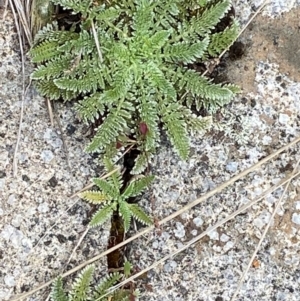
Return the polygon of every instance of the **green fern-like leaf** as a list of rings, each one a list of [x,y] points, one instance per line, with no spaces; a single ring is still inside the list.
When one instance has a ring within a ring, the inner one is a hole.
[[[127,118],[127,114],[124,110],[122,113],[120,109],[119,111],[115,109],[110,112],[107,117],[99,128],[99,129],[93,140],[90,144],[86,149],[89,152],[93,152],[97,151],[105,146],[110,144],[112,142],[116,142],[116,137],[123,131],[127,128],[127,122],[125,118],[124,119],[124,114]]]
[[[198,132],[198,133],[206,131],[211,126],[212,120],[211,116],[205,117],[197,116],[191,112],[192,111],[186,108],[187,107],[182,106],[180,110],[182,114],[182,115],[186,121],[187,126],[189,131],[193,133]]]
[[[82,29],[80,33],[75,36],[75,34],[73,39],[67,41],[58,48],[62,52],[77,54],[81,53],[83,55],[87,55],[92,53],[96,50],[96,46],[93,40],[92,40],[90,32],[86,30]]]
[[[94,270],[94,266],[87,266],[80,274],[74,283],[71,290],[70,295],[69,301],[84,301],[88,300],[88,295],[89,297],[91,289],[90,285],[92,278]]]
[[[30,53],[33,62],[44,64],[37,67],[32,76],[37,83],[37,87],[41,94],[50,98],[68,100],[75,98],[79,99],[76,110],[85,123],[91,123],[101,118],[102,122],[91,142],[85,149],[89,152],[98,152],[113,157],[119,151],[115,149],[121,136],[136,141],[136,147],[141,153],[136,160],[136,166],[132,169],[133,174],[141,172],[145,169],[149,157],[153,156],[160,141],[160,127],[162,123],[172,143],[181,157],[186,160],[189,150],[189,132],[204,128],[204,123],[199,119],[192,117],[191,108],[196,106],[197,111],[204,108],[212,112],[231,101],[237,90],[233,85],[216,85],[190,68],[190,63],[205,63],[210,56],[216,56],[228,47],[237,37],[238,23],[234,19],[230,26],[220,32],[216,28],[218,24],[231,8],[231,0],[207,0],[189,1],[177,0],[147,1],[102,1],[98,3],[88,0],[55,0],[52,2],[81,16],[81,20],[68,31],[61,30],[56,22],[40,32]],[[178,105],[191,111],[182,115]],[[142,123],[148,128],[144,132],[139,129]],[[124,147],[130,146],[125,143]]]
[[[202,15],[193,17],[191,22],[192,24],[193,29],[201,36],[205,36],[207,34],[211,32],[211,31],[216,25],[225,15],[229,10],[231,6],[231,4],[229,0],[225,0],[227,1],[220,1],[216,4],[205,10],[203,14]]]
[[[172,31],[170,29],[168,30],[161,30],[157,32],[151,37],[147,39],[145,45],[147,48],[155,50],[156,49],[160,49],[165,45],[169,38]]]
[[[79,197],[82,198],[87,201],[93,204],[97,204],[102,203],[108,200],[108,196],[105,194],[101,192],[97,191],[85,191],[81,193],[80,192]]]
[[[94,300],[96,300],[108,292],[106,291],[113,286],[121,279],[121,275],[118,273],[114,272],[106,276],[98,286],[97,285],[95,291],[94,296]]]
[[[90,10],[90,6],[92,3],[91,1],[85,0],[52,0],[53,3],[57,5],[59,5],[64,8],[67,9],[73,10],[76,13],[88,13]]]
[[[141,207],[136,204],[128,204],[128,206],[130,210],[133,217],[142,223],[146,225],[151,225],[153,223],[150,217],[143,211]]]
[[[194,71],[190,70],[186,70],[184,77],[181,78],[180,86],[185,88],[188,91],[194,96],[194,101],[196,104],[198,109],[204,106],[206,108],[210,110],[211,108],[215,109],[227,103],[233,98],[234,92],[229,87],[218,84],[214,84],[210,81],[204,77],[200,76]]]
[[[164,126],[171,141],[171,142],[177,151],[180,157],[186,160],[189,154],[189,139],[187,131],[186,123],[179,112],[175,112],[167,107],[164,114],[162,118],[164,122]],[[171,111],[170,113],[167,111]]]
[[[101,225],[111,218],[112,215],[114,210],[113,206],[111,204],[107,204],[109,205],[106,205],[97,211],[93,216],[89,224],[90,227],[96,227]]]
[[[95,16],[96,20],[104,24],[105,25],[107,25],[107,21],[108,22],[112,23],[118,19],[120,12],[120,8],[118,9],[114,7],[100,7],[98,11],[96,12]]]
[[[124,264],[124,274],[127,279],[131,274],[132,265],[131,264],[129,261],[126,261]]]
[[[60,53],[57,48],[58,48],[58,43],[55,41],[50,41],[52,40],[48,41],[45,41],[41,43],[37,46],[31,50],[31,52],[32,62],[37,63],[47,61],[56,57],[60,55]]]
[[[44,80],[40,80],[36,85],[40,92],[43,96],[49,96],[52,98],[50,99],[56,100],[60,99],[64,92],[64,91],[60,89],[51,81]]]
[[[154,176],[143,176],[143,177],[136,179],[130,182],[123,193],[122,196],[124,198],[134,197],[139,195],[151,184],[154,179]]]
[[[54,79],[54,83],[59,89],[72,91],[76,93],[80,93],[81,92],[86,93],[90,92],[95,93],[99,87],[99,82],[104,82],[101,78],[101,74],[94,74],[97,73],[92,70],[87,70],[89,71],[85,74],[80,77],[82,78],[66,78],[68,77],[58,79]]]
[[[137,10],[133,18],[134,23],[133,27],[137,33],[137,35],[144,35],[148,30],[152,24],[153,17],[151,6],[155,5],[149,1],[139,1],[135,3],[137,4]]]
[[[105,109],[105,104],[103,96],[103,94],[96,92],[89,96],[87,96],[81,101],[76,106],[76,111],[78,111],[80,115],[84,122],[88,123],[89,122],[95,122],[95,120],[104,115]]]
[[[121,188],[123,184],[123,182],[122,175],[121,175],[119,167],[116,167],[112,162],[110,157],[106,156],[103,159],[104,166],[108,174],[109,172],[110,176],[107,181],[112,185],[115,187],[116,191],[119,191]],[[115,198],[117,198],[117,194],[116,193]],[[119,197],[119,192],[118,195]]]
[[[131,212],[127,202],[125,201],[123,201],[119,203],[119,214],[121,215],[124,222],[124,231],[126,232],[128,231],[130,227],[131,217]]]
[[[209,129],[212,123],[212,119],[211,116],[206,117],[202,117],[192,116],[191,117],[188,122],[188,125],[192,133],[193,132],[201,132],[205,131]]]
[[[239,26],[237,21],[234,21],[232,25],[228,27],[223,31],[219,33],[216,33],[211,36],[211,42],[208,47],[207,51],[210,56],[215,57],[219,55],[222,51],[227,49],[236,39],[238,35],[239,31]]]
[[[146,152],[150,152],[155,149],[158,145],[159,135],[158,121],[159,121],[158,111],[158,107],[156,102],[155,101],[151,99],[151,95],[148,95],[141,99],[141,103],[138,109],[139,109],[139,113],[140,115],[141,121],[145,123],[147,127],[147,132],[144,136],[143,145],[142,151],[143,150]]]
[[[62,279],[63,278],[60,277],[56,278],[52,285],[50,296],[52,301],[68,301],[67,295],[66,294],[63,289],[63,284]]]
[[[44,24],[46,25],[42,28],[35,34],[33,44],[36,45],[41,41],[48,39],[49,41],[49,36],[55,34],[53,33],[58,31],[58,25],[56,21],[53,21],[55,22]]]
[[[135,163],[134,167],[131,172],[131,174],[138,175],[136,174],[140,174],[144,171],[148,164],[148,160],[150,159],[150,153],[148,154],[145,152],[143,152],[139,154],[135,161]],[[148,151],[152,151],[151,149]]]
[[[91,284],[94,269],[94,265],[89,265],[80,273],[74,281],[71,290],[68,294],[64,293],[63,288],[62,278],[59,277],[53,282],[50,295],[52,301],[89,301],[87,300],[96,301],[113,301],[111,300],[120,301],[130,301],[132,296],[138,296],[139,292],[137,290],[133,291],[131,290],[119,289],[115,290],[110,293],[108,290],[118,283],[124,276],[117,272],[107,274],[107,275],[99,284],[94,287]],[[130,272],[131,264],[127,262],[125,267],[124,265],[124,272],[126,269],[127,273],[125,275],[129,276]]]
[[[44,65],[39,66],[36,70],[32,73],[31,78],[35,80],[44,79],[46,79],[50,80],[52,78],[56,78],[62,75],[65,70],[69,67],[70,63],[71,57],[65,56],[66,57],[56,59],[56,58]]]
[[[109,196],[109,200],[118,198],[119,194],[119,186],[114,186],[113,184],[99,178],[94,178],[93,181],[108,198]]]
[[[177,43],[165,48],[166,50],[167,51],[163,54],[168,58],[169,58],[175,62],[182,62],[186,64],[188,63],[192,63],[196,61],[196,59],[201,58],[206,50],[209,44],[209,39],[207,36],[203,41],[190,45],[190,44],[182,42],[181,43]]]
[[[172,85],[165,77],[163,72],[154,64],[150,62],[146,67],[147,72],[147,76],[149,80],[151,85],[156,88],[164,95],[169,99],[173,99],[173,101],[176,97],[176,91],[174,87]]]

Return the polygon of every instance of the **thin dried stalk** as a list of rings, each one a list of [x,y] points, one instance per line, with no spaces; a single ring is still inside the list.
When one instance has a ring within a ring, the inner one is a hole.
[[[275,206],[274,210],[266,227],[265,228],[263,233],[256,247],[242,276],[239,281],[237,288],[231,299],[231,301],[235,301],[239,293],[239,291],[241,287],[248,272],[249,271],[253,261],[254,260],[265,237],[270,227],[279,208],[290,184],[293,178],[292,177],[297,174],[296,172],[298,168],[300,161],[299,159],[298,161],[289,180],[288,181],[280,198]]]
[[[190,247],[192,245],[199,241],[202,238],[207,235],[211,232],[222,226],[227,222],[235,218],[239,214],[243,212],[255,204],[263,199],[268,195],[273,192],[286,183],[290,182],[291,180],[300,175],[300,171],[287,177],[282,181],[278,184],[275,185],[266,191],[257,199],[253,200],[242,206],[237,210],[231,214],[227,217],[218,222],[197,236],[182,247],[171,253],[167,255],[161,259],[155,262],[150,266],[142,270],[113,287],[109,291],[106,295],[101,296],[101,298],[106,296],[115,290],[121,287],[137,278],[171,258]],[[97,299],[97,301],[99,300],[101,299]]]
[[[29,15],[31,1],[29,0],[15,0],[13,1],[9,0],[10,7],[12,11],[16,13],[18,26],[19,26],[18,33],[21,37],[24,43],[26,39],[31,46],[32,40],[32,33],[30,29],[30,13]]]
[[[251,167],[242,172],[206,194],[197,199],[190,204],[185,206],[171,215],[158,222],[161,225],[173,219],[184,212],[213,196],[234,183],[263,165],[284,151],[300,142],[300,137],[296,139],[260,161]],[[221,226],[226,222],[250,207],[257,202],[267,194],[271,193],[275,189],[283,185],[290,180],[291,177],[288,177],[275,186],[265,192],[262,197],[246,204],[233,213],[228,217],[222,220],[207,230],[196,237],[187,244],[170,255],[166,256],[143,271],[143,273],[152,269],[161,263],[180,252],[186,249],[211,231]],[[141,236],[145,235],[156,227],[153,225],[148,227],[126,240],[90,259],[70,270],[62,274],[61,277],[64,278],[82,269],[87,265],[92,263],[122,247]],[[11,301],[17,301],[29,296],[38,291],[51,285],[55,278],[25,293],[10,300]],[[124,281],[122,285],[131,281],[142,274],[138,273]],[[298,173],[292,176],[293,179],[300,174]]]
[[[13,15],[18,35],[20,47],[22,66],[21,64],[22,74],[22,93],[21,108],[19,126],[16,144],[14,153],[13,162],[13,176],[16,177],[18,169],[17,163],[18,159],[17,157],[18,153],[18,150],[20,142],[22,129],[22,125],[24,112],[24,105],[26,93],[29,86],[25,88],[26,75],[25,77],[25,61],[23,43],[24,41],[22,32],[20,27],[19,20],[22,20],[22,18],[18,19],[18,13],[23,13],[18,10],[20,9],[19,4],[20,4],[18,0],[15,2],[17,11],[16,12],[14,4],[12,0],[9,0],[9,2]],[[22,21],[21,22],[23,25]]]

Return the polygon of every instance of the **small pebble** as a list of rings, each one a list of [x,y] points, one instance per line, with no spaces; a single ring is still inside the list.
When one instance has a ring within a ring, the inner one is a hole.
[[[8,198],[7,200],[7,204],[12,205],[14,205],[16,201],[16,197],[15,194],[11,194]]]
[[[7,151],[1,151],[0,154],[0,166],[4,167],[5,169],[6,165],[10,164],[9,163],[9,152]]]
[[[286,114],[279,114],[279,123],[284,124],[282,125],[287,125],[289,123],[289,119],[290,119],[288,115]]]
[[[52,176],[48,182],[51,187],[53,187],[53,188],[57,186],[58,182],[55,176],[53,176],[53,178]]]
[[[28,162],[28,154],[26,153],[20,153],[18,156],[19,161],[21,164],[26,162],[27,160]]]
[[[4,239],[8,241],[10,238],[12,234],[13,233],[15,228],[13,226],[9,225],[5,225],[3,231],[2,229],[1,235]]]
[[[272,141],[272,138],[271,137],[266,135],[266,137],[265,135],[262,139],[262,144],[265,145],[270,145]]]
[[[223,250],[226,252],[233,248],[234,244],[232,241],[229,241],[224,245]]]
[[[72,124],[68,124],[66,129],[67,131],[67,135],[70,136],[76,131],[76,126],[75,128]]]
[[[12,244],[15,248],[20,248],[21,245],[22,247],[22,241],[24,237],[23,232],[19,230],[15,229],[14,230],[14,231],[11,236],[10,239],[10,240]]]
[[[253,223],[257,228],[262,229],[265,224],[264,223],[262,219],[261,218],[257,218],[255,219],[254,219]]]
[[[153,249],[157,249],[159,245],[158,241],[155,240],[152,244],[152,247]]]
[[[44,134],[43,138],[46,140],[50,140],[51,139],[53,134],[51,133],[53,132],[51,128],[47,128]]]
[[[201,227],[202,223],[203,225],[203,220],[199,217],[197,217],[193,219],[193,223],[194,223],[196,227]]]
[[[7,275],[4,277],[4,281],[7,286],[11,287],[15,286],[15,280],[13,276],[11,275]]]
[[[22,180],[26,182],[29,182],[30,180],[30,178],[26,175],[22,175]]]
[[[233,173],[237,171],[238,165],[238,163],[236,162],[229,162],[226,166],[226,170]]]
[[[219,240],[219,233],[215,230],[214,230],[210,232],[209,231],[208,236],[209,236],[211,240]]]
[[[223,233],[222,234],[220,237],[220,241],[225,242],[226,242],[231,238],[229,236]]]
[[[14,216],[14,217],[11,222],[12,225],[17,228],[20,227],[22,221],[22,217],[21,215],[18,215]]]
[[[54,156],[53,152],[49,150],[44,150],[43,152],[42,150],[41,157],[45,164],[46,162],[47,164],[51,162],[53,160]]]
[[[52,139],[50,140],[50,144],[53,148],[57,149],[60,149],[62,147],[63,143],[61,139],[59,138],[54,138],[56,139]]]
[[[300,201],[296,201],[295,204],[295,208],[296,210],[300,210]]]
[[[177,238],[183,238],[185,235],[185,231],[184,227],[181,223],[177,222],[176,223],[176,228],[178,228],[174,230],[174,233]]]
[[[38,206],[38,211],[42,213],[45,213],[49,211],[49,207],[47,203],[43,203]]]
[[[191,231],[191,234],[194,236],[196,236],[198,232],[195,228],[194,230]]]
[[[293,213],[292,218],[292,222],[298,225],[300,225],[300,214],[296,213]]]
[[[172,260],[172,261],[169,262],[164,265],[164,271],[169,273],[175,270],[177,266],[177,263],[176,262]]]

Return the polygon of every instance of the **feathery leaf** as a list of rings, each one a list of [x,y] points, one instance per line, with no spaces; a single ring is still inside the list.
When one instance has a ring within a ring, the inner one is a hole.
[[[89,224],[90,227],[94,227],[102,225],[104,223],[111,218],[112,215],[114,210],[111,204],[107,204],[109,205],[106,205],[97,211],[93,216]]]
[[[130,227],[131,217],[131,213],[127,202],[125,201],[123,201],[119,203],[119,213],[121,216],[124,222],[124,231],[126,232],[128,231]]]
[[[143,177],[136,179],[130,182],[123,193],[122,196],[124,198],[134,197],[140,195],[151,183],[154,179],[154,176],[143,176]]]
[[[50,296],[52,301],[68,301],[67,295],[66,294],[63,289],[63,284],[62,279],[63,278],[59,277],[55,279],[52,285]]]
[[[91,282],[94,270],[94,267],[90,265],[91,266],[88,266],[83,270],[75,281],[71,289],[69,301],[85,301],[87,300],[91,290],[90,284]]]
[[[81,193],[80,192],[79,197],[82,198],[87,201],[93,204],[97,204],[102,203],[108,200],[108,196],[105,194],[101,192],[97,191],[85,191]]]
[[[150,217],[143,211],[141,207],[136,204],[128,204],[130,211],[133,217],[142,223],[146,225],[151,225],[153,223]]]

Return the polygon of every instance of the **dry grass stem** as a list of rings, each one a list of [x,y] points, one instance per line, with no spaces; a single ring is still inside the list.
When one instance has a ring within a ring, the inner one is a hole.
[[[289,148],[299,143],[300,137],[299,137],[263,159],[251,167],[245,170],[239,174],[233,177],[218,187],[197,199],[190,204],[175,212],[169,216],[158,222],[159,226],[173,219],[179,215],[211,197],[231,185],[235,182],[258,168]],[[299,175],[299,173],[283,179],[280,183],[266,191],[262,197],[246,204],[233,213],[193,239],[189,243],[170,255],[166,256],[143,271],[143,273],[150,270],[171,257],[186,249],[211,231],[219,227],[257,202],[267,194],[271,193],[274,190],[283,185],[291,179]],[[61,277],[64,278],[82,269],[87,265],[96,261],[119,248],[144,235],[156,227],[153,225],[144,229],[126,240],[90,259],[70,270],[62,274]],[[31,295],[36,292],[50,285],[55,280],[53,279],[39,286],[32,290],[14,298],[10,301],[16,301]],[[125,283],[126,283],[142,275],[138,273],[127,279]]]
[[[237,37],[237,39],[241,36],[246,29],[253,21],[256,17],[263,9],[267,5],[269,4],[270,0],[265,0],[259,8],[248,21],[240,31]],[[231,46],[231,45],[226,49],[219,55],[219,59],[226,53]],[[203,75],[205,75],[208,71],[209,70],[206,70]]]
[[[19,28],[20,26],[20,33],[24,42],[25,42],[24,35],[24,33],[27,40],[30,45],[32,44],[32,35],[30,29],[29,22],[30,24],[30,13],[29,15],[30,8],[29,10],[30,2],[32,0],[22,0],[24,1],[18,0],[9,0],[11,9],[13,10],[16,9],[16,11],[18,18],[18,23],[20,23]]]
[[[223,225],[230,220],[234,219],[237,215],[241,213],[263,199],[269,194],[273,192],[283,185],[300,175],[300,171],[296,173],[291,175],[287,177],[282,181],[278,184],[275,185],[266,191],[258,198],[247,203],[231,214],[227,217],[218,222],[197,236],[182,247],[178,249],[170,254],[155,262],[150,266],[142,270],[113,287],[109,292],[113,291],[121,287],[137,278],[152,269],[156,267],[162,263],[178,254],[197,242],[202,238]],[[276,209],[274,212],[276,213]],[[105,295],[102,296],[105,297]]]
[[[65,267],[69,264],[72,258],[72,257],[80,245],[84,238],[87,234],[90,228],[88,226],[87,228],[83,233],[78,241],[78,242],[74,248],[66,264],[65,263]]]
[[[22,80],[22,90],[21,107],[19,125],[16,144],[14,152],[13,161],[13,176],[16,177],[18,169],[18,165],[17,164],[18,160],[17,155],[18,157],[18,152],[21,136],[24,111],[24,106],[25,98],[27,91],[29,87],[25,88],[25,61],[23,43],[23,37],[19,24],[17,12],[15,10],[14,3],[10,0],[9,1],[9,2],[13,15],[16,28],[18,34],[20,50],[21,54],[21,58]],[[14,1],[18,8],[19,3],[20,5],[19,1]],[[18,13],[20,13],[19,10]]]
[[[99,56],[100,62],[101,63],[103,62],[103,58],[102,53],[100,47],[100,45],[96,29],[95,28],[94,22],[93,21],[91,22],[92,26],[92,31],[93,35],[96,45],[97,51]]]
[[[54,122],[53,111],[51,103],[51,100],[49,98],[45,98],[46,103],[47,107],[50,120],[51,127],[54,127]]]
[[[24,35],[29,43],[32,44],[32,37],[29,24],[30,24],[30,0],[6,0],[6,7],[8,2],[12,10],[19,39],[22,61],[22,75],[23,87],[19,128],[13,162],[13,173],[15,177],[17,173],[17,160],[18,150],[22,129],[22,125],[24,110],[24,103],[27,90],[29,86],[25,89],[25,62],[23,45],[25,44]],[[267,195],[286,183],[285,192],[291,180],[300,174],[295,172],[295,167],[294,173],[280,182],[280,183],[267,190],[260,198],[253,200],[244,205],[224,219],[220,221],[190,241],[185,245],[174,252],[162,258],[143,270],[127,279],[113,288],[114,290],[135,279],[146,272],[156,267],[160,264],[179,253],[183,251],[198,241],[210,232],[223,225],[230,220],[259,201]],[[252,172],[287,149],[297,144],[300,140],[300,137],[293,141],[239,174],[211,191],[190,203],[174,213],[158,222],[159,226],[173,219],[181,214],[213,196],[243,177]],[[150,226],[110,249],[92,258],[72,269],[62,274],[61,277],[63,278],[72,274],[121,247],[153,230],[155,226]],[[39,286],[32,290],[10,300],[15,301],[20,300],[50,285],[54,279]],[[239,37],[253,20],[262,10],[266,6],[270,0],[265,0],[264,2],[239,33]],[[100,61],[103,61],[103,59],[97,34],[94,23],[92,21],[92,31],[95,41]],[[260,242],[256,248],[252,257],[255,256],[268,229],[281,201],[281,198],[277,203],[269,223],[266,228]],[[71,258],[87,233],[89,228],[88,227],[81,237],[70,255],[69,262]],[[72,195],[70,198],[77,196],[82,192],[92,187],[95,184],[90,184],[78,192]],[[56,226],[57,221],[38,242],[32,250],[48,235],[49,231]],[[64,213],[59,216],[58,220],[75,205],[78,201],[77,199]],[[102,179],[109,177],[113,173],[120,169],[116,169],[102,177]],[[240,281],[242,283],[249,268],[249,264]],[[51,124],[53,124],[53,113],[51,114],[49,109]],[[218,57],[221,58],[228,49],[227,49]],[[240,284],[235,293],[237,296],[240,286]],[[7,13],[5,8],[3,19]],[[52,105],[48,103],[48,110]],[[208,70],[202,74],[204,75],[209,71]]]
[[[295,175],[299,165],[300,161],[299,159],[294,169],[292,174],[286,184],[283,192],[279,200],[278,200],[273,212],[267,225],[265,228],[263,233],[259,241],[247,266],[240,279],[236,290],[231,299],[231,301],[235,301],[239,293],[239,291],[245,279],[246,275],[250,269],[252,263],[256,256],[265,237],[272,223],[280,205],[281,205],[283,199],[285,195],[292,180],[293,175]]]

